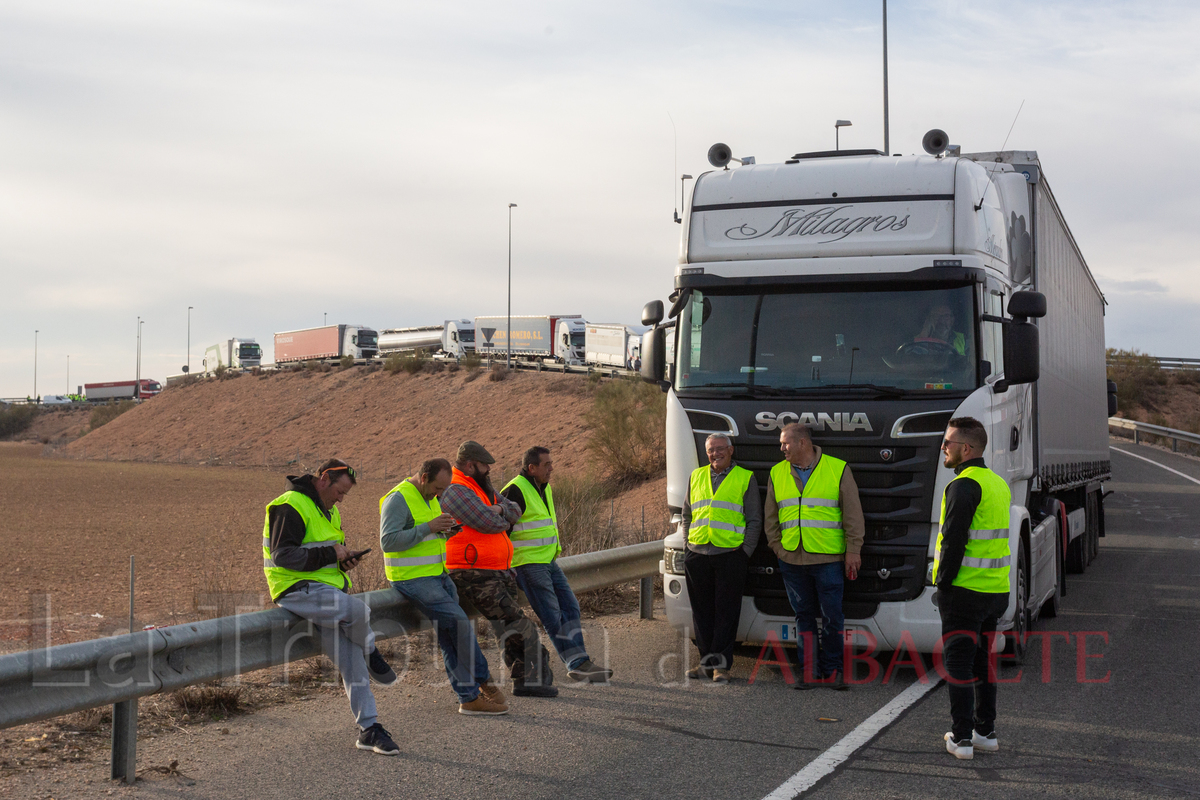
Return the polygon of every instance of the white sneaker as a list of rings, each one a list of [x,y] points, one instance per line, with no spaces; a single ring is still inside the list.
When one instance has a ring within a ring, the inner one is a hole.
[[[998,741],[995,732],[988,736],[984,736],[973,730],[971,742],[974,748],[989,752],[996,752],[999,748]]]
[[[947,732],[944,737],[946,744],[947,752],[953,755],[960,760],[969,760],[973,759],[973,746],[970,740],[964,739],[956,743],[951,732]]]

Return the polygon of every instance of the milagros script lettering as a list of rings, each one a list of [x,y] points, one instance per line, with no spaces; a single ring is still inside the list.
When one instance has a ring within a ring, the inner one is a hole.
[[[855,233],[870,231],[877,232],[903,230],[907,225],[910,215],[905,215],[901,220],[895,215],[862,217],[834,216],[849,209],[854,205],[820,207],[807,212],[803,209],[787,209],[769,230],[761,232],[746,223],[725,231],[726,238],[737,240],[749,240],[772,236],[814,236],[821,235],[834,237],[820,241],[821,244],[839,241]]]

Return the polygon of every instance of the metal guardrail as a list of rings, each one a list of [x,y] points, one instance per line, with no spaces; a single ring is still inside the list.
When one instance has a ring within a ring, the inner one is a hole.
[[[1109,426],[1132,431],[1134,444],[1140,444],[1142,434],[1171,439],[1173,453],[1178,451],[1179,441],[1200,445],[1200,435],[1186,431],[1120,418],[1113,417],[1108,420]]]
[[[0,729],[11,727],[271,667],[321,654],[319,638],[314,626],[282,608],[242,614],[0,656]],[[657,573],[663,545],[655,541],[558,559],[575,592],[648,578]],[[371,622],[378,638],[393,638],[419,629],[428,622],[391,588],[357,595],[371,607]]]
[[[1164,357],[1159,357],[1146,355],[1139,357],[1153,359],[1161,369],[1174,370],[1200,370],[1200,359]],[[1119,366],[1123,363],[1127,363],[1138,360],[1139,356],[1119,356],[1107,355],[1106,360],[1107,366]]]

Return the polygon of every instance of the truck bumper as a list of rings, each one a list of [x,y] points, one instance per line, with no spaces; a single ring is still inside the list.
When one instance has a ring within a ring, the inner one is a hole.
[[[852,644],[857,650],[869,649],[872,644],[877,652],[897,650],[903,641],[905,649],[915,648],[918,652],[929,653],[940,651],[941,623],[939,612],[932,603],[933,587],[926,587],[920,596],[912,601],[881,603],[873,617],[866,619],[846,619],[845,628],[853,637]],[[742,644],[762,644],[770,637],[785,644],[794,644],[796,640],[795,618],[765,614],[757,610],[752,597],[743,597],[737,637]],[[691,628],[692,614],[684,575],[665,573],[664,565],[660,561],[660,572],[663,576],[665,607],[668,623],[677,628]],[[997,637],[997,650],[1004,647],[1003,637]]]

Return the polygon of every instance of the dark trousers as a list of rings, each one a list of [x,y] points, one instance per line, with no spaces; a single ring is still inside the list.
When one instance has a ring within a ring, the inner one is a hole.
[[[693,617],[695,643],[700,653],[700,665],[710,669],[727,669],[731,668],[747,568],[748,556],[740,549],[717,555],[704,555],[688,550],[684,559],[685,576]]]
[[[950,679],[948,689],[951,703],[952,731],[955,740],[970,739],[973,730],[985,735],[995,731],[997,688],[988,676],[988,658],[990,642],[994,636],[998,618],[1007,610],[1008,594],[979,593],[958,586],[938,591],[938,603],[942,624],[944,664]]]
[[[482,616],[490,621],[496,636],[503,649],[503,657],[514,683],[535,686],[553,684],[553,675],[549,663],[548,651],[541,645],[537,630],[532,621],[525,615],[518,602],[518,589],[513,570],[453,569],[450,574],[460,597],[472,603]]]
[[[844,634],[843,598],[844,594],[844,561],[807,565],[793,565],[780,560],[779,566],[789,601],[796,615],[797,625],[797,657],[800,664],[816,679],[832,677],[834,673],[843,670]],[[819,615],[824,621],[821,630],[817,630],[816,619]]]

